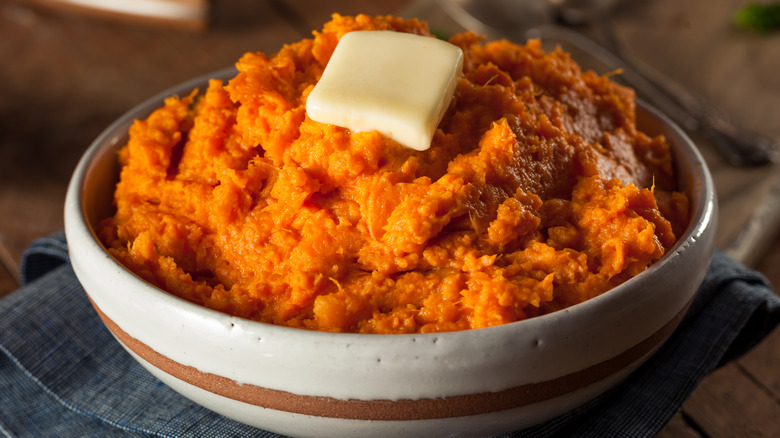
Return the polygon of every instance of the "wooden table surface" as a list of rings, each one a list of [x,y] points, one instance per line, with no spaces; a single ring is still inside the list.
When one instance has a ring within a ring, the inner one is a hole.
[[[377,2],[363,0],[314,1],[310,0],[285,0],[212,2],[209,27],[201,32],[106,19],[46,8],[23,1],[0,0],[0,151],[0,296],[10,293],[18,287],[17,264],[24,249],[34,239],[63,228],[62,211],[66,185],[78,159],[91,142],[111,121],[142,100],[186,79],[229,66],[245,51],[275,52],[284,44],[309,36],[312,29],[319,29],[332,12],[413,15],[429,20],[435,29],[445,31],[454,23],[435,2],[404,0]],[[740,125],[780,140],[780,78],[780,34],[758,35],[735,28],[730,17],[743,2],[738,0],[652,0],[622,4],[612,12],[617,33],[635,57],[723,108]],[[775,333],[750,353],[716,371],[705,380],[661,435],[691,437],[780,436],[780,333]],[[704,139],[692,134],[707,158],[718,187],[721,208],[718,244],[736,258],[764,273],[775,286],[780,284],[780,241],[776,232],[780,205],[766,201],[771,191],[780,189],[780,168],[776,165],[747,169],[728,166]],[[758,224],[762,232],[746,239],[745,232]]]

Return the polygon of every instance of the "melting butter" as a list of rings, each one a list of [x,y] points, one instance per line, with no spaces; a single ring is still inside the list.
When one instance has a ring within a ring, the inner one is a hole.
[[[421,151],[429,148],[436,129],[451,101],[463,64],[463,54],[459,47],[436,38],[389,31],[354,31],[342,36],[321,78],[308,97],[306,107],[307,114],[314,121],[341,126],[357,132],[374,130],[409,148]]]

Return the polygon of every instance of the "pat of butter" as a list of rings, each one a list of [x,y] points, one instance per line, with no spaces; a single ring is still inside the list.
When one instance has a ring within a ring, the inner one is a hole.
[[[354,31],[344,35],[339,42],[321,78],[308,97],[306,107],[307,114],[314,121],[341,126],[357,132],[375,130],[407,147],[421,151],[429,148],[436,129],[451,101],[463,64],[463,54],[459,47],[436,38],[389,31]]]

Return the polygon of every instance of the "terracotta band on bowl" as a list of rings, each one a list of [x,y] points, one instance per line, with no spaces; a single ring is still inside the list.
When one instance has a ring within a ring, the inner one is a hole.
[[[524,385],[497,392],[488,392],[433,399],[403,400],[345,400],[328,397],[300,395],[249,384],[240,384],[230,379],[217,375],[200,371],[193,367],[180,364],[129,335],[100,310],[93,301],[93,306],[107,327],[126,347],[157,368],[181,380],[215,394],[249,404],[276,410],[306,415],[357,420],[393,421],[449,418],[482,414],[526,406],[569,393],[596,382],[623,369],[641,358],[658,346],[672,333],[686,312],[690,302],[667,323],[652,335],[617,356],[577,372],[548,381]]]

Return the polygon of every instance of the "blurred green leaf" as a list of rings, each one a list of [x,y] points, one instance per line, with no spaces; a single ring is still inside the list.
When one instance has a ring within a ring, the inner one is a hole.
[[[780,29],[780,4],[752,4],[741,7],[736,13],[734,17],[735,22],[738,26],[761,33],[767,33],[771,31]]]
[[[433,29],[435,30],[431,30],[431,34],[437,38],[444,41],[449,41],[449,35],[443,32]]]

